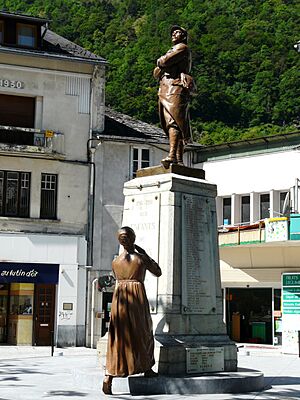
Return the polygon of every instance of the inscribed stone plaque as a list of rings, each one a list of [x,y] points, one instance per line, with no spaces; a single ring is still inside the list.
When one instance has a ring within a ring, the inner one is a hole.
[[[224,371],[224,347],[203,347],[205,346],[197,348],[186,348],[186,369],[187,373],[212,372]]]
[[[216,242],[216,234],[215,209],[212,204],[213,199],[202,196],[184,194],[182,198],[182,313],[187,314],[208,314],[216,312],[216,274],[217,260],[216,253],[218,250]]]
[[[142,194],[135,196],[126,196],[125,201],[122,226],[130,226],[136,232],[136,244],[143,248],[151,258],[158,262],[159,250],[159,226],[160,204],[160,194]],[[150,306],[151,312],[156,312],[157,304],[157,287],[158,283],[157,278],[152,275],[149,271],[147,271],[145,281],[145,286]]]

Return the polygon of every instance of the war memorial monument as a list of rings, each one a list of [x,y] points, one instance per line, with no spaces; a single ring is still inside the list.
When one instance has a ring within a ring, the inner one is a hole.
[[[125,230],[123,239],[118,237],[125,250],[125,259],[135,252],[148,253],[154,264],[149,269],[155,276],[146,271],[145,285],[153,324],[155,368],[158,374],[148,374],[150,365],[147,360],[144,370],[140,368],[137,372],[145,372],[145,376],[129,376],[128,381],[131,394],[196,393],[212,393],[243,392],[263,389],[263,374],[257,371],[237,371],[237,349],[235,343],[229,339],[223,319],[223,309],[217,237],[216,207],[215,200],[217,193],[216,185],[206,181],[204,171],[183,166],[184,146],[191,141],[188,107],[191,93],[195,88],[190,72],[191,66],[191,54],[187,44],[187,31],[179,26],[172,26],[171,33],[173,47],[157,60],[154,77],[159,80],[159,113],[162,126],[170,142],[169,155],[162,160],[162,165],[139,170],[136,178],[125,183],[124,188],[125,201],[122,225],[132,228],[133,234]],[[107,362],[111,371],[115,361],[112,352],[118,357],[116,349],[111,347]],[[126,331],[118,349],[123,354],[126,338],[131,333]],[[122,369],[122,374],[111,372],[114,377],[131,375]],[[111,393],[111,378],[104,389]],[[113,267],[120,274],[120,260]],[[115,338],[115,332],[112,327],[109,334]],[[146,331],[145,340],[149,339]]]

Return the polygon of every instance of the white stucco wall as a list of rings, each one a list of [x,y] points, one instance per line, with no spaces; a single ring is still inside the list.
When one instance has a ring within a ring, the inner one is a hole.
[[[300,178],[300,170],[296,167],[299,165],[300,157],[299,150],[288,150],[283,152],[265,153],[265,154],[211,161],[203,163],[203,168],[206,173],[206,179],[218,185],[218,196],[227,196],[233,193],[240,194],[254,192],[267,192],[271,190],[284,190],[292,187],[295,183],[295,178]],[[194,167],[200,167],[199,163]]]
[[[87,257],[86,240],[88,217],[88,197],[90,166],[88,162],[87,143],[93,130],[101,132],[104,128],[104,98],[105,76],[104,66],[76,61],[24,55],[4,54],[0,52],[0,79],[23,82],[21,89],[0,86],[0,94],[31,97],[35,98],[35,108],[34,129],[51,130],[62,134],[59,147],[38,150],[36,146],[13,146],[0,145],[0,170],[31,172],[30,195],[30,213],[29,218],[0,217],[0,259],[15,262],[55,263],[60,265],[59,280],[57,288],[56,317],[56,340],[63,345],[84,345],[86,325],[86,261]],[[41,173],[58,174],[57,205],[57,220],[40,219],[41,185]],[[73,311],[63,310],[63,302],[73,303]]]
[[[94,233],[93,270],[89,277],[89,288],[91,292],[91,284],[94,278],[101,275],[110,274],[113,257],[119,252],[119,246],[116,237],[116,231],[120,228],[122,221],[124,201],[123,188],[125,182],[131,179],[131,148],[136,147],[149,148],[150,152],[150,165],[160,165],[160,160],[166,155],[166,151],[147,144],[143,145],[126,143],[110,142],[103,142],[97,149],[95,156],[96,176]],[[94,318],[94,344],[100,338],[102,319]],[[102,295],[97,290],[95,293],[95,314],[102,311]],[[89,301],[91,304],[91,294],[89,292]],[[90,322],[89,311],[88,316],[88,324]],[[90,336],[87,341],[90,343]]]
[[[96,152],[96,180],[95,203],[94,247],[94,267],[102,271],[111,271],[111,263],[114,255],[118,253],[118,245],[115,234],[122,221],[123,207],[124,203],[123,186],[125,182],[131,179],[130,173],[131,169],[131,148],[136,147],[149,148],[150,152],[150,165],[159,165],[161,160],[165,155],[165,151],[153,146],[147,144],[143,145],[126,143],[108,142],[103,142],[98,148]]]

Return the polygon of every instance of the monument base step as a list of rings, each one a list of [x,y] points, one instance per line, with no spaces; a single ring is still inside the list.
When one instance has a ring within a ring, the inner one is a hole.
[[[136,377],[133,376],[128,378],[129,388],[131,394],[136,395],[174,394],[210,394],[255,392],[263,390],[264,386],[264,375],[259,371],[245,369],[241,369],[236,372],[224,372],[207,374],[199,376],[172,377],[164,376],[159,376],[154,378]]]
[[[237,393],[256,392],[264,389],[264,376],[262,372],[254,370],[240,368],[237,372],[208,373],[196,376],[192,376],[176,377],[159,375],[158,377],[150,378],[146,378],[142,375],[135,376],[131,376],[127,378],[113,378],[112,390],[113,394],[149,395],[168,394],[206,394]],[[102,391],[103,370],[92,368],[86,368],[84,369],[77,369],[73,371],[74,385],[83,388]]]

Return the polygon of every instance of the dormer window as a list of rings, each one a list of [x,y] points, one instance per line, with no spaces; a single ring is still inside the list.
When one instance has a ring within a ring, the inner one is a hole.
[[[1,45],[4,41],[4,21],[0,21],[0,43]]]
[[[21,23],[17,23],[17,45],[26,47],[35,48],[37,45],[37,27],[34,25],[25,24]]]

